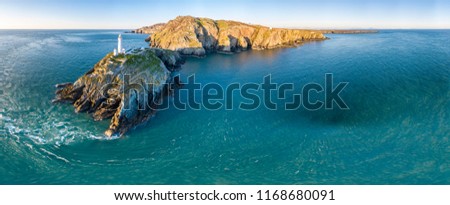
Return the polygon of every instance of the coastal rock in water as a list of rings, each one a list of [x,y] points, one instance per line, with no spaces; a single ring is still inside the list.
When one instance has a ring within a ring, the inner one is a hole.
[[[54,102],[68,102],[73,103],[76,112],[90,112],[95,120],[101,120],[112,117],[109,129],[104,133],[108,136],[117,135],[122,135],[131,128],[139,124],[148,120],[155,112],[164,95],[168,94],[174,81],[171,72],[179,70],[184,60],[178,53],[173,51],[154,48],[149,48],[145,49],[136,49],[130,52],[113,57],[113,53],[109,53],[90,70],[73,83],[58,84]]]
[[[221,52],[237,52],[249,49],[269,49],[287,46],[294,46],[307,41],[327,39],[321,32],[312,30],[289,29],[273,28],[257,25],[252,25],[234,21],[220,20],[214,20],[207,18],[198,18],[190,16],[180,16],[163,25],[159,25],[148,38],[151,47],[160,48],[179,51],[182,54],[186,55],[203,56],[208,52],[218,51]]]

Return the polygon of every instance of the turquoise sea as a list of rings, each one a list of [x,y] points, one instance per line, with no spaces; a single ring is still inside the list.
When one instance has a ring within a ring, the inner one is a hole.
[[[204,58],[188,58],[181,72],[182,80],[193,73],[199,83],[215,82],[225,86],[231,83],[261,82],[264,76],[271,74],[273,83],[294,83],[297,89],[309,82],[323,84],[325,73],[333,73],[335,82],[350,82],[341,94],[350,109],[346,110],[271,110],[261,107],[255,110],[179,110],[172,108],[161,111],[148,123],[128,132],[123,138],[107,140],[103,135],[110,121],[94,122],[87,113],[76,114],[70,104],[52,104],[56,84],[74,81],[116,46],[117,35],[123,31],[89,30],[0,30],[0,184],[450,184],[450,30],[383,30],[375,34],[328,34],[329,40],[310,43],[294,48],[284,48],[265,51],[248,51],[231,55],[212,54]],[[125,48],[146,47],[145,35],[123,34]]]

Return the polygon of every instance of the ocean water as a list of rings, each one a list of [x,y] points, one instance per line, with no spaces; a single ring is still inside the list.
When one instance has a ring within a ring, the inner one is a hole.
[[[102,134],[109,124],[109,120],[94,122],[87,113],[76,114],[70,104],[51,104],[57,82],[73,82],[116,46],[117,34],[123,31],[87,30],[0,30],[0,184],[450,184],[450,30],[384,30],[376,34],[347,35],[341,34],[329,34],[330,40],[309,43],[299,47],[259,51],[249,51],[231,55],[212,54],[205,58],[188,58],[181,72],[182,80],[194,73],[198,83],[214,82],[225,86],[231,83],[262,82],[263,77],[270,74],[274,83],[293,83],[297,90],[307,83],[324,83],[325,73],[332,73],[336,82],[349,82],[340,95],[350,109],[316,110],[270,110],[263,107],[250,111],[236,109],[230,110],[179,110],[172,107],[161,111],[148,123],[128,132],[123,138],[107,140]],[[145,35],[123,34],[125,48],[146,47]],[[179,100],[187,100],[188,95],[180,95]]]

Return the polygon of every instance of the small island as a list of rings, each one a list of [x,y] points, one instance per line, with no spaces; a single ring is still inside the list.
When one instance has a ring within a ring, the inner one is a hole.
[[[211,52],[233,53],[251,49],[260,50],[277,48],[282,47],[297,46],[310,41],[321,41],[327,39],[323,33],[370,33],[375,31],[351,30],[307,30],[274,28],[225,20],[214,20],[206,18],[200,18],[189,16],[180,16],[167,23],[144,27],[133,31],[135,33],[146,33],[150,35],[146,40],[150,42],[150,48],[132,49],[127,51],[122,46],[122,37],[119,33],[117,48],[109,53],[90,70],[73,83],[65,83],[56,85],[57,89],[55,98],[52,102],[68,102],[73,104],[76,112],[89,112],[96,121],[111,118],[110,126],[104,133],[109,137],[122,135],[132,128],[148,120],[156,113],[158,106],[165,96],[170,94],[172,90],[180,85],[178,77],[174,75],[185,61],[183,56],[196,56],[201,57]]]

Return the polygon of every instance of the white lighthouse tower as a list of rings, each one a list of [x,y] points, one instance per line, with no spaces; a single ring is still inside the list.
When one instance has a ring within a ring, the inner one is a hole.
[[[118,39],[118,44],[117,49],[118,50],[114,49],[114,56],[117,56],[119,54],[124,54],[125,52],[125,50],[122,46],[122,38],[121,34],[119,34]]]
[[[123,50],[122,45],[122,38],[121,34],[119,34],[118,39],[118,52],[121,53],[122,53],[122,48]]]

